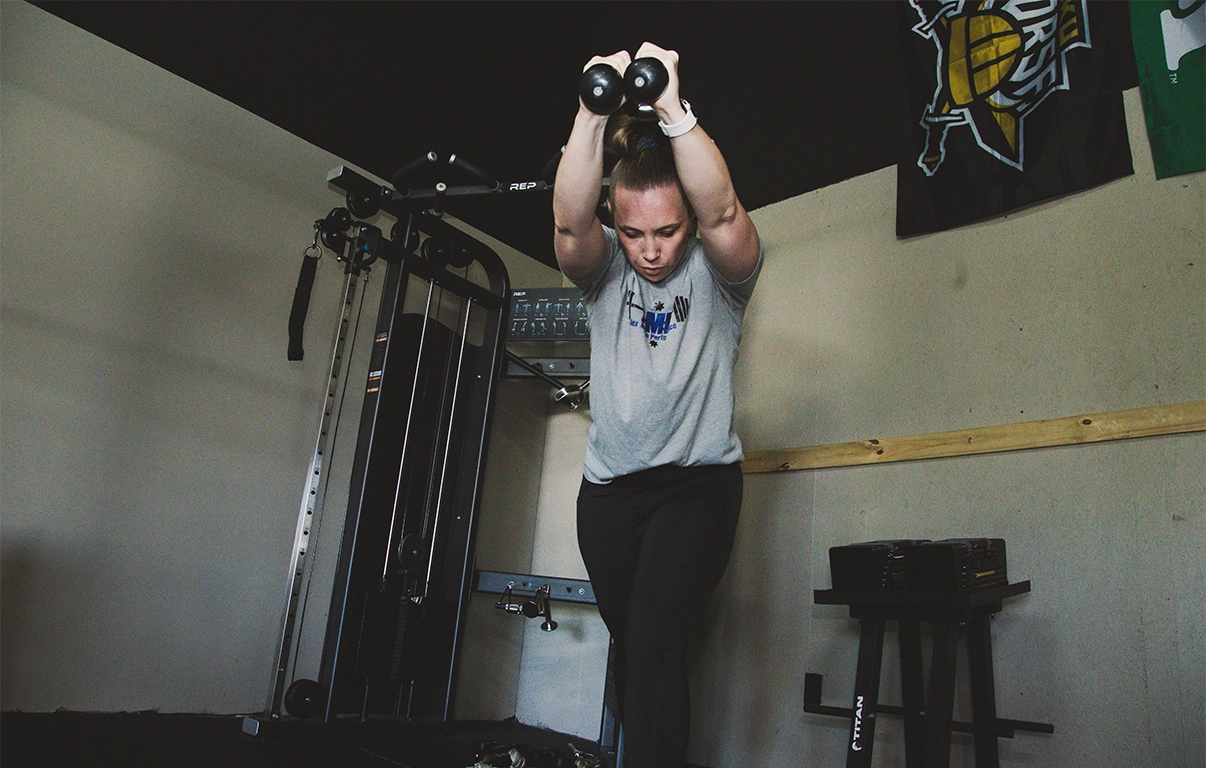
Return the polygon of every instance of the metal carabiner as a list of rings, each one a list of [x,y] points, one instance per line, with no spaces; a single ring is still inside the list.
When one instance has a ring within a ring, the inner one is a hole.
[[[321,220],[317,220],[314,225],[314,237],[311,245],[307,246],[303,252],[303,256],[307,258],[321,259],[322,253],[322,249],[319,245],[320,229]]]

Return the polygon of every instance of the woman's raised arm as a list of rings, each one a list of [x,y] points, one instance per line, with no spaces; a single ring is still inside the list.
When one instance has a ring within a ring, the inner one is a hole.
[[[638,50],[637,58],[648,57],[658,58],[665,64],[669,75],[669,83],[654,105],[664,130],[668,133],[677,171],[684,191],[697,217],[699,235],[706,256],[720,274],[732,282],[742,282],[754,272],[759,254],[759,240],[755,226],[738,199],[725,161],[718,147],[684,106],[679,94],[678,54],[647,42]]]
[[[590,111],[580,102],[571,134],[559,163],[553,190],[554,248],[558,264],[564,275],[572,280],[587,277],[600,267],[606,254],[606,243],[601,223],[596,214],[603,178],[604,140],[608,117]],[[624,72],[631,60],[628,52],[622,51],[607,57],[594,57],[586,68],[598,63],[610,64],[620,73]]]

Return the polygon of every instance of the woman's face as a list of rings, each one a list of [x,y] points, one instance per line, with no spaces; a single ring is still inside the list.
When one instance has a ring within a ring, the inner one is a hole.
[[[669,276],[682,260],[692,233],[691,218],[682,194],[676,185],[667,185],[641,190],[635,190],[619,187],[613,191],[614,209],[612,213],[620,244],[633,268],[650,282],[657,283]]]

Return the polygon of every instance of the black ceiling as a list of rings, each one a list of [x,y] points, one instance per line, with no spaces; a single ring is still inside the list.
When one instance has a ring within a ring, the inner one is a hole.
[[[899,86],[895,61],[898,17],[907,3],[869,0],[850,2],[37,2],[39,7],[196,84],[383,179],[429,151],[457,154],[506,182],[539,179],[544,165],[566,141],[576,107],[578,74],[591,55],[634,50],[646,39],[680,52],[682,91],[726,156],[739,195],[748,209],[757,208],[892,164]],[[550,196],[546,194],[455,200],[448,211],[540,261],[552,264]]]

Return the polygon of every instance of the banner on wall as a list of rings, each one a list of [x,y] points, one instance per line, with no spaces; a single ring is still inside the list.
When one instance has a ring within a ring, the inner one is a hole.
[[[1134,53],[1139,74],[1140,92],[1157,179],[1206,169],[1206,0],[1146,0],[1129,3]]]
[[[900,54],[906,106],[899,146],[897,197],[897,237],[904,237],[950,229],[1098,185],[1133,173],[1116,53],[1104,39],[1107,24],[1095,24],[1104,4],[1075,0],[951,0],[911,0],[902,7]],[[1125,22],[1126,7],[1116,4]]]

